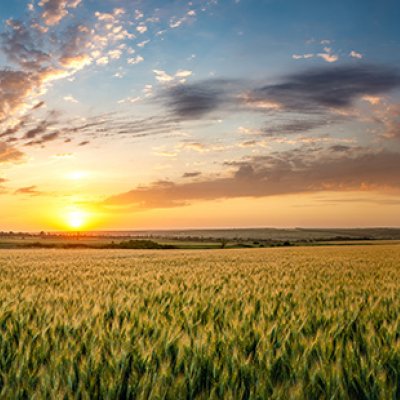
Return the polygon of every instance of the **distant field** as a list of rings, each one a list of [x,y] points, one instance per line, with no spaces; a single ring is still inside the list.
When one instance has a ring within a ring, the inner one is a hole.
[[[203,251],[59,250],[0,250],[0,398],[162,399],[267,399],[400,399],[400,247],[393,245],[355,246]]]
[[[271,228],[234,228],[230,229],[207,229],[175,230],[130,231],[110,232],[98,232],[103,235],[124,236],[130,235],[136,237],[143,237],[164,238],[184,240],[212,239],[214,240],[223,238],[235,241],[246,240],[289,240],[293,241],[316,240],[334,240],[339,238],[352,240],[369,238],[375,240],[400,240],[400,228],[319,228],[295,228],[291,229]]]
[[[0,248],[58,247],[63,248],[81,247],[102,248],[118,247],[123,242],[140,240],[151,241],[153,245],[149,247],[156,249],[157,245],[174,247],[180,249],[248,248],[289,246],[331,245],[340,245],[353,243],[365,244],[400,243],[400,229],[392,228],[344,229],[305,229],[299,228],[291,229],[256,228],[258,229],[226,229],[204,230],[136,231],[106,232],[74,232],[32,234],[0,232]]]
[[[39,248],[43,247],[66,248],[80,247],[97,248],[107,248],[107,246],[116,245],[127,242],[128,238],[99,237],[81,236],[68,236],[52,237],[30,236],[18,236],[14,237],[0,237],[0,249],[10,249],[35,247]],[[159,239],[151,240],[152,244],[169,245],[181,249],[214,249],[221,248],[221,243],[218,241],[207,241],[199,240],[195,241],[179,240],[173,240],[165,238],[167,239]],[[132,239],[135,243],[142,242],[142,239]],[[234,242],[227,242],[229,245],[234,246],[238,244]]]

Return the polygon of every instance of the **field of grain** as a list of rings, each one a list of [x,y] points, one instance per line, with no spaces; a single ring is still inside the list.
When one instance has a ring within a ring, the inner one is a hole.
[[[197,251],[63,250],[0,250],[0,398],[161,399],[304,399],[400,399],[400,246],[368,246]]]

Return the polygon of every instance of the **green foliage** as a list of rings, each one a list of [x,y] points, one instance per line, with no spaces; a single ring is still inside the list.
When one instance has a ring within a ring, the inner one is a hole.
[[[171,249],[175,248],[174,246],[170,245],[159,244],[159,243],[149,240],[129,240],[127,241],[123,241],[119,243],[114,243],[102,246],[104,247],[102,248],[115,249]]]
[[[37,249],[0,251],[0,398],[35,399],[285,399],[400,399],[400,253],[397,245],[333,247],[192,251],[66,250]]]

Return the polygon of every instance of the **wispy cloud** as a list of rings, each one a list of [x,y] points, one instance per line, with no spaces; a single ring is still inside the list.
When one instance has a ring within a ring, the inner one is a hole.
[[[23,187],[16,190],[15,190],[14,194],[19,195],[37,196],[42,195],[42,192],[37,189],[37,186],[33,185],[34,186]]]
[[[176,71],[173,75],[167,73],[166,71],[162,70],[155,69],[153,71],[155,75],[155,78],[159,83],[164,84],[170,84],[185,83],[187,78],[191,76],[192,75],[192,71],[188,70],[180,70]]]

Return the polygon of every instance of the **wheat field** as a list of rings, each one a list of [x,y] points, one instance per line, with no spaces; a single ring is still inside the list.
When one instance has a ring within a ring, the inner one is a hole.
[[[9,399],[128,399],[400,399],[400,246],[392,245],[275,249],[179,251],[81,250],[0,250],[0,398]]]

